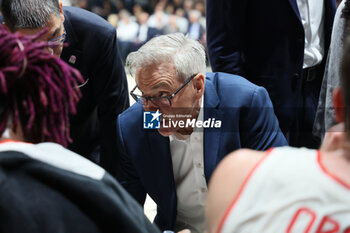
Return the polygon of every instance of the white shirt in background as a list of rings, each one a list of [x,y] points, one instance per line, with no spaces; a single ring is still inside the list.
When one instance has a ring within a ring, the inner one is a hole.
[[[324,11],[325,13],[324,4],[324,0],[297,0],[297,3],[305,33],[305,40],[304,59],[303,68],[311,67],[317,65],[322,61],[324,54]]]
[[[143,24],[139,26],[138,36],[138,40],[142,42],[146,41],[147,40],[148,26],[149,25]]]
[[[119,22],[117,30],[117,36],[119,40],[124,41],[128,41],[132,42],[136,39],[139,27],[139,25],[135,22],[130,20],[129,24],[122,21]]]

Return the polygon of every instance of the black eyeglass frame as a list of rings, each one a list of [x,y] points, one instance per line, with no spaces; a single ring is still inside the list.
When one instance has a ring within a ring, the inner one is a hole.
[[[170,107],[172,104],[171,100],[175,97],[175,95],[179,93],[187,84],[193,80],[193,78],[197,76],[197,74],[195,74],[193,75],[185,81],[185,83],[175,91],[174,91],[172,95],[168,96],[158,97],[150,97],[138,95],[134,93],[133,93],[138,87],[138,85],[135,86],[130,93],[130,94],[137,103],[147,106],[148,105],[148,101],[150,101],[155,105],[159,107],[162,107],[157,104],[157,101],[153,101],[156,100],[167,99]]]

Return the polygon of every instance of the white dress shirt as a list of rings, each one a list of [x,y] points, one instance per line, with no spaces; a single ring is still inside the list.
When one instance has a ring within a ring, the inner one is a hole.
[[[324,5],[324,0],[297,0],[297,3],[305,33],[305,40],[304,59],[303,68],[311,67],[317,65],[322,61],[324,54],[324,16],[325,12]]]
[[[131,42],[135,41],[139,27],[137,23],[133,21],[130,20],[128,23],[123,22],[125,21],[120,21],[118,25],[117,32],[117,36],[120,41],[127,41]]]
[[[141,42],[145,42],[147,40],[148,26],[147,24],[143,24],[139,26],[138,38],[137,39]]]
[[[172,160],[173,170],[177,195],[177,216],[175,226],[175,230],[176,232],[185,228],[190,229],[192,233],[200,233],[204,232],[206,226],[205,221],[205,204],[207,193],[207,186],[204,174],[203,129],[194,129],[194,132],[185,140],[179,140],[172,136],[169,137],[170,141],[170,148]],[[201,107],[197,120],[203,120],[203,108]],[[202,99],[202,107],[203,105],[203,97]]]
[[[200,23],[198,22],[191,24],[190,27],[188,34],[188,37],[192,39],[197,40],[201,39],[200,36]]]

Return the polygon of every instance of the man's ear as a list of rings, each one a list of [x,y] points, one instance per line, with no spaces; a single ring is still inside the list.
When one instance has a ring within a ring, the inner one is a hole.
[[[333,104],[335,111],[335,116],[334,116],[337,123],[343,122],[344,120],[344,110],[343,99],[342,92],[340,88],[335,88],[333,91]]]
[[[65,21],[65,17],[64,16],[62,2],[59,3],[60,7],[60,12],[62,20],[63,23]]]
[[[204,92],[205,86],[205,78],[204,74],[200,73],[199,72],[196,76],[195,78],[194,76],[193,83],[194,87],[196,91],[196,96],[197,94],[198,98],[202,97],[202,96]]]

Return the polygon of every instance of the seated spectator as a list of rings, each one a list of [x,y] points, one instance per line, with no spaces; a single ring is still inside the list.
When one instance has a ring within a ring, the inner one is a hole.
[[[205,6],[204,2],[200,1],[197,1],[194,6],[194,9],[199,11],[201,13],[201,17],[200,17],[199,21],[204,28],[206,27],[206,17]]]
[[[194,9],[200,11],[201,15],[204,16],[206,15],[205,8],[205,3],[206,2],[202,1],[198,0],[200,1],[196,1],[194,5]]]
[[[117,13],[118,12],[117,7],[112,1],[108,0],[103,0],[102,3],[102,7],[97,7],[96,9],[92,9],[92,13],[93,12],[97,14],[105,19],[109,18],[108,17],[108,15]]]
[[[134,4],[133,10],[132,12],[135,18],[137,19],[140,15],[140,14],[144,12],[144,11],[141,5],[137,4],[135,6]]]
[[[205,31],[204,27],[202,25],[199,20],[200,20],[201,14],[198,10],[191,10],[189,13],[189,19],[190,25],[188,31],[188,37],[195,40],[202,41],[203,36]]]
[[[173,33],[180,32],[180,29],[178,25],[177,16],[175,15],[170,15],[169,17],[169,21],[167,25],[165,26],[163,32],[165,33],[163,34],[168,34]]]
[[[183,8],[185,12],[185,16],[188,20],[189,18],[189,12],[193,10],[194,8],[194,1],[192,0],[184,0],[183,4]]]
[[[150,27],[157,28],[157,29],[162,31],[164,28],[168,23],[168,16],[165,12],[164,14],[164,8],[163,4],[158,3],[156,7],[155,6],[154,14],[151,15],[148,21],[148,24]]]
[[[151,9],[151,2],[153,1],[149,0],[134,0],[135,4],[134,7],[138,5],[142,8],[140,9],[147,11],[145,12],[149,12]]]
[[[130,93],[137,102],[118,117],[118,133],[120,148],[120,166],[117,177],[126,190],[143,206],[147,192],[157,204],[157,215],[154,222],[163,230],[177,230],[188,228],[194,233],[203,232],[205,228],[204,209],[207,191],[207,183],[210,179],[212,172],[221,159],[230,152],[243,147],[261,150],[271,147],[286,145],[286,141],[279,128],[277,119],[274,114],[272,105],[266,90],[253,84],[241,77],[223,73],[206,73],[205,54],[203,46],[197,41],[190,39],[179,33],[157,36],[145,44],[136,52],[129,54],[126,64],[131,72],[136,76],[136,85]]]
[[[168,34],[173,33],[180,32],[184,34],[186,34],[188,30],[188,20],[185,18],[180,16],[174,15],[170,15],[168,24],[165,26],[163,30],[164,34]],[[179,12],[179,9],[178,10]]]
[[[119,19],[117,31],[117,36],[119,41],[121,54],[123,61],[125,61],[126,57],[129,53],[131,50],[133,44],[136,39],[139,28],[139,25],[131,19],[131,17],[130,13],[126,10],[121,10],[119,13]]]
[[[173,4],[171,3],[167,3],[165,8],[165,12],[169,15],[171,15],[175,13],[175,8]]]
[[[118,26],[119,18],[117,14],[110,14],[107,19],[108,22],[115,28],[119,27]]]
[[[341,123],[327,133],[320,150],[312,150],[304,148],[294,148],[288,147],[271,149],[267,152],[259,152],[248,150],[241,150],[233,153],[225,158],[214,173],[210,183],[207,206],[208,233],[257,232],[349,232],[350,226],[350,201],[349,197],[350,187],[350,111],[350,37],[345,42],[345,47],[341,70],[341,88],[334,90],[333,101],[335,108],[335,119]]]
[[[177,9],[182,9],[183,7],[183,0],[173,0],[171,1],[175,8],[175,12]]]
[[[141,46],[152,38],[154,37],[162,34],[162,31],[158,30],[157,28],[151,27],[147,24],[149,18],[149,14],[145,12],[142,13],[141,12],[138,18],[139,28],[139,29],[137,33],[136,39],[134,43],[133,50],[131,51],[135,51],[138,50]]]
[[[188,31],[189,22],[187,18],[185,18],[185,12],[182,8],[178,8],[175,13],[177,17],[177,24],[179,28],[180,32],[183,32],[181,33],[186,34]]]
[[[57,57],[47,52],[59,43],[35,42],[43,33],[34,37],[27,37],[10,33],[1,25],[0,30],[0,78],[1,82],[0,95],[0,175],[1,190],[0,201],[0,213],[1,219],[0,232],[13,233],[36,233],[40,232],[49,233],[69,232],[80,233],[121,232],[160,232],[157,228],[150,223],[144,215],[141,208],[105,170],[79,155],[64,148],[71,140],[69,134],[69,114],[77,112],[75,106],[81,95],[77,85],[83,82],[79,72],[72,68]]]

